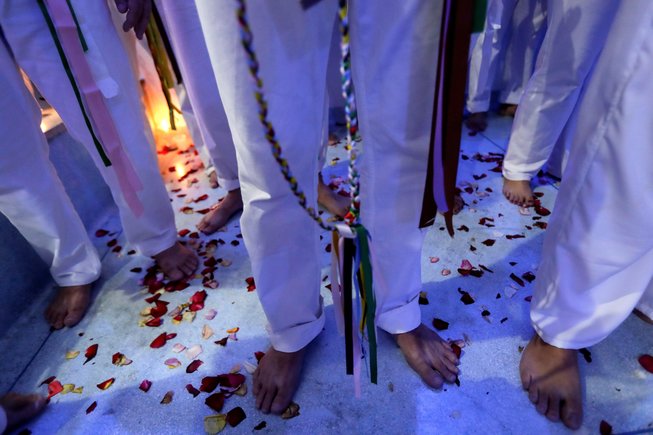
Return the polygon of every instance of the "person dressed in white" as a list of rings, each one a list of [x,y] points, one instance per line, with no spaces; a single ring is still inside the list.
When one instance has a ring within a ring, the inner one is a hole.
[[[642,193],[653,188],[651,144],[653,140],[653,81],[653,3],[647,0],[634,0],[620,3],[604,49],[590,78],[580,103],[577,128],[572,142],[570,155],[554,211],[546,234],[535,291],[531,304],[531,318],[536,334],[522,353],[520,372],[523,385],[538,411],[554,421],[562,420],[569,428],[577,429],[582,423],[582,400],[576,349],[592,346],[605,338],[621,324],[635,308],[649,318],[653,318],[653,234],[650,216],[653,211],[653,201]]]
[[[620,2],[616,0],[595,1],[575,0],[547,0],[547,30],[538,55],[534,72],[527,84],[513,126],[503,165],[504,195],[511,203],[522,206],[531,206],[534,200],[530,181],[547,162],[554,151],[564,153],[568,147],[566,141],[573,135],[574,121],[572,114],[577,103],[584,83],[604,45],[608,29],[615,11]]]
[[[193,112],[200,130],[202,140],[208,151],[217,173],[218,184],[228,191],[227,195],[204,216],[198,225],[198,229],[206,233],[212,233],[223,227],[234,214],[242,210],[242,203],[235,147],[213,72],[200,21],[194,1],[157,0],[157,4],[167,28]]]
[[[145,119],[128,57],[111,20],[107,4],[77,0],[71,2],[88,46],[87,58],[96,81],[101,84],[106,103],[126,152],[142,183],[144,189],[137,193],[144,210],[141,216],[136,216],[126,201],[113,167],[105,167],[97,151],[43,15],[36,0],[0,0],[0,24],[11,53],[3,44],[0,48],[0,73],[7,84],[4,88],[1,124],[6,137],[4,147],[16,149],[0,158],[4,180],[0,183],[0,209],[50,266],[53,277],[61,288],[45,315],[54,328],[75,325],[82,317],[90,300],[90,285],[100,274],[100,264],[84,229],[47,158],[47,143],[39,128],[40,120],[36,103],[29,95],[18,74],[16,64],[23,69],[42,94],[58,112],[71,135],[86,146],[116,201],[128,241],[144,255],[152,256],[170,279],[181,279],[194,271],[198,263],[195,253],[178,243],[173,214],[166,191],[159,173],[151,133]]]
[[[378,327],[394,335],[407,360],[428,385],[437,388],[456,379],[458,361],[449,344],[422,323],[418,301],[421,284],[420,261],[423,234],[418,228],[426,174],[438,46],[440,3],[410,0],[399,2],[350,1],[352,62],[361,131],[365,149],[361,164],[361,185],[362,221],[371,234],[376,258],[375,274]],[[297,204],[272,155],[259,119],[245,55],[241,43],[235,3],[198,0],[197,5],[216,79],[235,142],[244,207],[241,224],[261,302],[268,319],[271,345],[255,372],[253,389],[257,407],[265,412],[282,413],[290,402],[299,383],[305,349],[324,328],[324,314],[320,293],[319,228]],[[254,41],[267,94],[269,115],[294,174],[312,206],[316,207],[320,151],[324,138],[327,63],[337,2],[332,0],[316,2],[306,9],[297,1],[276,3],[265,0],[247,1]]]
[[[479,35],[472,48],[469,68],[468,89],[466,108],[469,113],[465,123],[470,130],[476,132],[484,131],[487,127],[487,113],[490,108],[491,96],[496,84],[500,82],[502,90],[499,101],[508,106],[504,112],[513,117],[527,81],[533,72],[535,60],[546,29],[546,0],[488,0],[484,29]],[[502,75],[500,69],[502,64],[504,70]]]

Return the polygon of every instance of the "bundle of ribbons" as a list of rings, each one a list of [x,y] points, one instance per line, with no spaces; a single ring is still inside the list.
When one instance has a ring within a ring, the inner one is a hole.
[[[116,173],[123,196],[135,215],[140,216],[143,212],[143,207],[137,193],[144,188],[125,150],[106,102],[92,74],[91,68],[85,55],[88,48],[71,4],[69,0],[37,0],[53,39],[64,68],[78,102],[82,114],[95,146],[105,166],[112,166]]]

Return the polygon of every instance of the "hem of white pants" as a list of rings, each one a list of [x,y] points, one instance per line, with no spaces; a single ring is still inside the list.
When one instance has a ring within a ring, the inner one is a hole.
[[[502,174],[505,179],[512,181],[530,181],[533,177],[529,174],[522,173],[508,170],[504,166],[502,170]]]
[[[218,175],[218,180],[219,186],[223,188],[229,192],[240,188],[240,184],[238,179],[235,179],[231,180],[222,178]]]
[[[601,337],[590,340],[582,341],[577,341],[563,340],[547,334],[541,329],[534,324],[533,323],[533,327],[537,335],[546,343],[550,345],[561,349],[574,350],[590,347],[602,341],[608,335]]]
[[[397,334],[409,332],[417,328],[421,323],[421,312],[418,301],[417,295],[413,300],[402,306],[377,315],[377,326],[381,329],[391,334]]]
[[[7,428],[8,422],[6,413],[3,407],[1,405],[0,408],[0,434],[3,434],[4,432]]]
[[[473,113],[479,113],[488,112],[489,110],[490,105],[489,100],[486,104],[485,102],[479,103],[467,103],[466,106],[468,112]]]
[[[278,351],[288,353],[296,352],[304,348],[314,340],[320,333],[323,329],[325,324],[325,316],[323,311],[319,318],[311,322],[295,326],[278,333],[270,332],[269,337],[273,348]]]
[[[93,283],[98,280],[101,274],[101,270],[96,273],[92,274],[86,274],[76,273],[72,276],[63,278],[53,277],[58,287],[67,287],[76,286],[89,285]]]
[[[176,228],[174,233],[163,236],[151,241],[148,241],[140,243],[132,243],[141,253],[142,255],[152,257],[170,248],[176,244],[178,240],[176,230]]]

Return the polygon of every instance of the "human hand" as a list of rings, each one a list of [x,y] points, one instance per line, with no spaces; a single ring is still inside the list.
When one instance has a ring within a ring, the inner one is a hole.
[[[142,39],[148,23],[152,9],[152,0],[115,0],[116,7],[120,13],[127,13],[126,18],[123,24],[123,30],[126,32],[133,28],[136,35],[139,39]]]

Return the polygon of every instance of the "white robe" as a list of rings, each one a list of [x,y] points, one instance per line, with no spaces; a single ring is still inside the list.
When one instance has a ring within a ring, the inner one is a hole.
[[[653,151],[653,99],[653,3],[648,0],[628,0],[621,3],[605,47],[590,78],[580,105],[577,130],[573,139],[569,161],[545,239],[535,292],[532,300],[531,317],[534,327],[543,340],[557,347],[575,349],[594,345],[609,335],[637,307],[647,315],[653,318],[653,201],[649,193],[653,190]]]
[[[378,266],[374,272],[378,308],[377,325],[390,333],[409,332],[421,323],[418,296],[421,286],[420,260],[423,235],[418,226],[426,174],[434,91],[441,7],[441,1],[404,0],[396,1],[351,1],[351,34],[352,64],[364,150],[361,166],[362,221],[370,232]],[[251,79],[241,44],[234,3],[210,0],[196,0],[214,70],[236,146],[241,186],[245,206],[241,221],[243,235],[251,260],[258,293],[270,326],[270,338],[275,349],[289,353],[303,348],[323,329],[324,316],[320,293],[320,259],[319,228],[298,205],[273,158],[258,118]],[[299,1],[249,0],[247,5],[271,119],[286,157],[311,206],[316,207],[317,178],[325,115],[327,63],[337,2],[331,0],[318,2],[304,11]]]
[[[584,82],[591,70],[605,42],[606,36],[615,11],[620,2],[616,0],[549,0],[547,5],[548,27],[538,56],[534,73],[527,84],[516,115],[503,165],[503,176],[510,180],[531,180],[545,164],[558,144],[557,152],[563,152],[567,147],[566,141],[574,132],[574,121],[572,115],[578,101]]]
[[[50,33],[37,2],[32,0],[0,0],[0,24],[19,65],[61,117],[71,135],[86,147],[108,186],[119,209],[125,233],[129,242],[147,256],[158,254],[176,243],[177,237],[172,209],[158,168],[151,131],[145,119],[131,64],[124,46],[112,22],[107,4],[103,1],[71,0],[89,49],[87,56],[94,76],[106,98],[106,102],[126,151],[144,187],[138,195],[145,209],[144,215],[138,217],[134,215],[124,199],[115,173],[111,167],[104,167],[96,150]]]
[[[40,130],[41,114],[39,106],[25,86],[15,63],[4,44],[0,42],[0,126],[2,133],[2,153],[0,157],[0,210],[27,240],[49,267],[52,277],[59,286],[68,286],[90,284],[100,276],[101,265],[96,251],[88,238],[86,231],[48,157],[49,146],[44,135]]]
[[[181,72],[193,112],[199,126],[201,136],[216,169],[220,186],[229,191],[239,188],[238,171],[235,148],[210,61],[196,6],[193,1],[157,0],[160,8]]]

